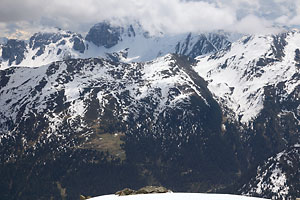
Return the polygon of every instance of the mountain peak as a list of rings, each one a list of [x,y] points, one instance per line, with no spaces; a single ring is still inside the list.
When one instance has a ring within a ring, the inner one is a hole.
[[[110,48],[116,45],[120,41],[121,41],[123,36],[131,37],[135,37],[136,35],[135,29],[134,29],[133,25],[130,25],[122,27],[120,26],[110,24],[112,23],[106,22],[102,22],[95,24],[89,31],[85,39],[90,42],[94,43],[97,47],[103,46],[106,48]]]
[[[146,62],[165,55],[169,53],[173,53],[185,55],[193,58],[201,55],[210,54],[226,47],[231,44],[226,34],[220,33],[210,33],[194,34],[190,33],[175,35],[169,35],[162,33],[158,35],[152,35],[144,29],[140,23],[136,22],[125,25],[118,25],[107,22],[101,22],[93,26],[88,33],[85,38],[78,34],[70,31],[66,31],[58,28],[45,30],[45,31],[36,33],[27,41],[23,41],[24,45],[17,49],[12,45],[8,45],[14,41],[0,45],[0,53],[3,54],[1,59],[0,68],[4,69],[13,65],[20,66],[26,66],[35,67],[51,63],[51,62],[73,58],[107,57],[115,61],[130,62]]]
[[[57,44],[58,46],[63,45],[65,44],[67,39],[72,43],[73,43],[73,49],[78,51],[82,54],[84,52],[85,48],[83,41],[83,37],[79,34],[69,31],[58,29],[57,31],[53,31],[41,32],[36,33],[30,38],[29,43],[30,47],[34,50],[38,48],[42,49],[51,44]]]

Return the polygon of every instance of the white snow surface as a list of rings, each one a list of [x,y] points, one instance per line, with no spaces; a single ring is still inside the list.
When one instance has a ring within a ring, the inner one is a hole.
[[[273,50],[274,46],[273,39],[273,35],[258,35],[250,36],[249,40],[245,44],[246,36],[233,44],[229,50],[221,51],[212,56],[201,56],[197,58],[198,64],[193,68],[201,76],[206,79],[209,83],[208,87],[220,103],[226,105],[235,113],[237,119],[241,116],[241,122],[247,123],[256,117],[263,107],[264,97],[264,86],[275,85],[280,82],[287,82],[285,90],[287,95],[291,93],[300,82],[300,81],[292,78],[294,74],[299,73],[300,69],[296,66],[295,55],[295,50],[300,48],[300,32],[295,30],[287,33],[286,39],[287,44],[284,48],[283,53],[285,54],[282,59],[263,66],[256,65],[260,58],[268,59],[275,59]]]
[[[211,194],[191,193],[164,193],[162,194],[152,194],[132,195],[127,196],[109,195],[101,196],[93,198],[90,199],[93,200],[188,200],[239,200],[258,200],[263,198],[261,198],[249,197],[236,195],[220,194]]]

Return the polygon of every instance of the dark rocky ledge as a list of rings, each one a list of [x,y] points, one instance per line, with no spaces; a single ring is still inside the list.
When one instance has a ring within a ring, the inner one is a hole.
[[[139,194],[143,194],[160,193],[165,193],[170,192],[172,191],[165,188],[166,187],[158,186],[147,186],[145,187],[144,187],[136,191],[137,190],[134,190],[127,188],[124,189],[115,193],[116,195],[123,196]]]

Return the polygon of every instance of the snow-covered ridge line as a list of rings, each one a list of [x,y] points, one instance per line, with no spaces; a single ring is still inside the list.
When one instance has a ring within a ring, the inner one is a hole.
[[[13,66],[26,66],[35,67],[51,63],[52,62],[65,60],[71,58],[89,58],[104,57],[109,58],[115,61],[128,62],[143,62],[152,60],[158,57],[164,56],[169,53],[183,54],[192,57],[203,55],[214,52],[226,47],[230,44],[229,38],[230,34],[221,32],[192,34],[190,33],[175,35],[169,35],[163,34],[156,36],[151,36],[143,30],[141,26],[135,25],[131,25],[127,27],[113,27],[112,25],[104,23],[100,23],[92,27],[85,38],[79,34],[59,29],[46,32],[37,33],[32,36],[29,41],[11,40],[0,46],[0,70]]]
[[[210,194],[190,193],[164,193],[162,194],[152,194],[132,195],[126,196],[108,195],[91,198],[91,200],[187,200],[185,199],[192,200],[243,200],[261,200],[264,198],[260,198],[241,196],[237,195],[221,194]]]
[[[247,123],[256,117],[264,107],[264,98],[265,86],[275,86],[279,83],[285,83],[285,89],[286,93],[281,95],[283,99],[293,92],[300,82],[296,75],[299,73],[300,31],[291,31],[277,35],[260,35],[245,37],[241,39],[237,42],[232,44],[231,48],[203,57],[197,57],[198,63],[194,68],[197,72],[209,82],[209,88],[214,94],[220,103],[226,104],[236,115],[236,119],[240,119],[242,123]]]

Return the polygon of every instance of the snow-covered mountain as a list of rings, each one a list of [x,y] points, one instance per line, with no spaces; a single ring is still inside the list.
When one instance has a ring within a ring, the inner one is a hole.
[[[159,124],[158,119],[162,116],[166,117],[168,110],[172,110],[181,104],[183,108],[195,96],[199,104],[210,109],[217,105],[210,104],[212,98],[206,88],[206,83],[199,77],[191,71],[188,61],[183,61],[180,57],[168,55],[156,60],[142,64],[135,63],[131,64],[116,63],[103,59],[70,60],[51,64],[36,68],[10,68],[1,72],[1,109],[0,113],[1,119],[1,144],[5,142],[4,138],[14,137],[12,133],[20,128],[20,124],[32,117],[36,120],[38,115],[47,121],[47,131],[36,141],[29,146],[35,149],[37,145],[52,137],[65,137],[58,133],[65,119],[74,129],[76,120],[78,127],[74,131],[81,131],[88,127],[88,123],[99,124],[103,120],[107,120],[105,115],[109,114],[112,121],[114,117],[118,122],[128,125],[131,121],[135,121],[135,129],[144,128],[142,124],[136,122],[146,123],[142,120],[142,113],[150,117],[153,124]],[[22,137],[22,145],[26,148],[30,140],[25,133]],[[95,132],[84,130],[88,140],[89,132]],[[178,134],[173,137],[185,137],[187,136]],[[98,127],[96,132],[105,130],[97,130],[105,127]],[[194,130],[198,125],[194,124]],[[159,134],[164,134],[160,130]],[[6,157],[15,157],[11,155]]]
[[[103,57],[109,58],[115,61],[129,62],[133,62],[149,61],[169,53],[176,53],[194,57],[210,53],[215,52],[230,45],[229,37],[227,33],[218,32],[214,33],[210,33],[194,34],[190,33],[177,35],[167,35],[162,33],[158,36],[150,36],[148,32],[145,32],[139,24],[131,25],[123,27],[118,26],[114,26],[106,22],[102,22],[93,26],[88,33],[85,38],[78,34],[68,31],[57,29],[45,32],[37,33],[32,36],[29,41],[23,41],[11,39],[0,46],[0,50],[1,60],[0,69],[4,69],[13,66],[22,66],[35,67],[70,58],[80,58]]]
[[[5,199],[77,199],[81,193],[94,196],[111,193],[126,187],[137,188],[143,185],[164,185],[174,191],[215,192],[228,190],[232,193],[240,193],[278,199],[277,191],[281,199],[299,196],[298,186],[299,174],[295,169],[299,162],[299,152],[296,144],[300,144],[300,32],[295,30],[273,35],[259,35],[247,36],[231,44],[223,33],[192,34],[151,36],[138,26],[117,27],[106,23],[101,23],[93,26],[85,38],[78,34],[61,30],[50,33],[36,33],[29,41],[9,40],[1,46],[0,95],[0,173],[1,179],[0,196]],[[251,169],[257,169],[257,175],[251,176]]]
[[[129,183],[138,185],[138,170],[151,170],[140,178],[149,181],[152,176],[170,183],[169,177],[174,177],[174,168],[177,175],[183,179],[196,181],[196,177],[200,175],[198,169],[202,169],[211,176],[217,172],[229,177],[234,174],[237,166],[234,164],[229,168],[220,164],[226,162],[235,162],[234,153],[229,145],[225,145],[212,151],[217,145],[225,142],[221,135],[221,110],[209,91],[206,82],[192,70],[193,59],[176,55],[170,55],[145,63],[117,63],[107,59],[92,58],[88,59],[70,59],[35,68],[21,67],[12,67],[0,71],[1,82],[0,89],[1,108],[0,113],[1,156],[0,161],[4,164],[1,175],[8,190],[15,195],[20,192],[12,192],[25,183],[23,181],[17,182],[8,175],[12,173],[18,173],[21,166],[22,173],[21,177],[28,176],[28,181],[42,191],[45,185],[35,185],[42,177],[49,176],[47,188],[51,194],[55,194],[56,186],[58,182],[68,188],[68,195],[75,198],[82,189],[89,191],[88,186],[76,191],[75,183],[66,181],[68,176],[81,176],[76,182],[90,176],[98,177],[92,179],[102,182],[92,194],[103,194],[117,190]],[[146,160],[155,160],[159,158],[165,165],[165,172],[145,165]],[[124,182],[117,181],[117,186],[105,181],[108,176],[123,177]],[[90,172],[88,176],[82,177],[81,173],[96,166],[111,167]],[[33,188],[26,187],[21,189],[27,191],[22,197],[26,199]],[[224,184],[224,180],[215,179],[212,184]],[[5,182],[13,181],[15,187],[10,187]],[[221,166],[214,170],[210,170],[215,163]],[[197,158],[190,157],[190,147]],[[30,163],[35,166],[33,170],[25,164]],[[215,159],[219,154],[225,154],[220,159]],[[57,177],[56,173],[65,174],[61,177]],[[75,161],[72,168],[67,167]],[[55,186],[49,190],[49,184]],[[8,195],[7,191],[1,196]],[[47,171],[51,165],[52,170]],[[206,165],[200,164],[206,161]],[[113,169],[114,175],[110,174]],[[9,196],[13,199],[18,197]],[[101,186],[106,183],[106,187]]]
[[[0,69],[4,69],[13,66],[27,66],[34,67],[39,66],[50,63],[54,61],[62,60],[67,59],[71,57],[79,57],[85,50],[85,46],[84,41],[81,35],[67,31],[65,31],[58,29],[56,29],[50,32],[37,33],[32,36],[29,41],[25,41],[13,39],[9,39],[6,43],[1,45],[0,51],[1,57],[1,65]]]
[[[223,104],[235,113],[235,117],[240,119],[242,123],[247,123],[256,118],[264,107],[264,103],[266,96],[266,87],[276,87],[280,86],[281,93],[277,94],[280,102],[284,101],[296,91],[300,83],[299,77],[300,65],[300,31],[292,31],[276,35],[265,35],[247,36],[235,43],[228,49],[220,51],[216,54],[198,58],[198,64],[194,69],[209,82],[209,88]],[[300,121],[296,108],[293,112],[296,120]],[[294,100],[299,101],[299,97]]]
[[[262,157],[267,157],[275,154],[284,149],[284,151],[275,156],[268,159],[265,164],[258,168],[256,177],[253,177],[250,182],[242,188],[243,194],[253,195],[270,198],[281,199],[293,198],[299,194],[299,170],[294,166],[299,166],[300,156],[298,149],[300,140],[300,78],[299,74],[300,70],[300,31],[294,30],[275,35],[257,35],[245,37],[232,44],[231,47],[220,51],[212,55],[198,57],[194,70],[208,82],[208,88],[212,93],[221,106],[225,117],[224,130],[227,126],[232,127],[232,121],[234,121],[236,127],[244,138],[246,144],[253,153],[252,158],[247,162],[262,162]]]

